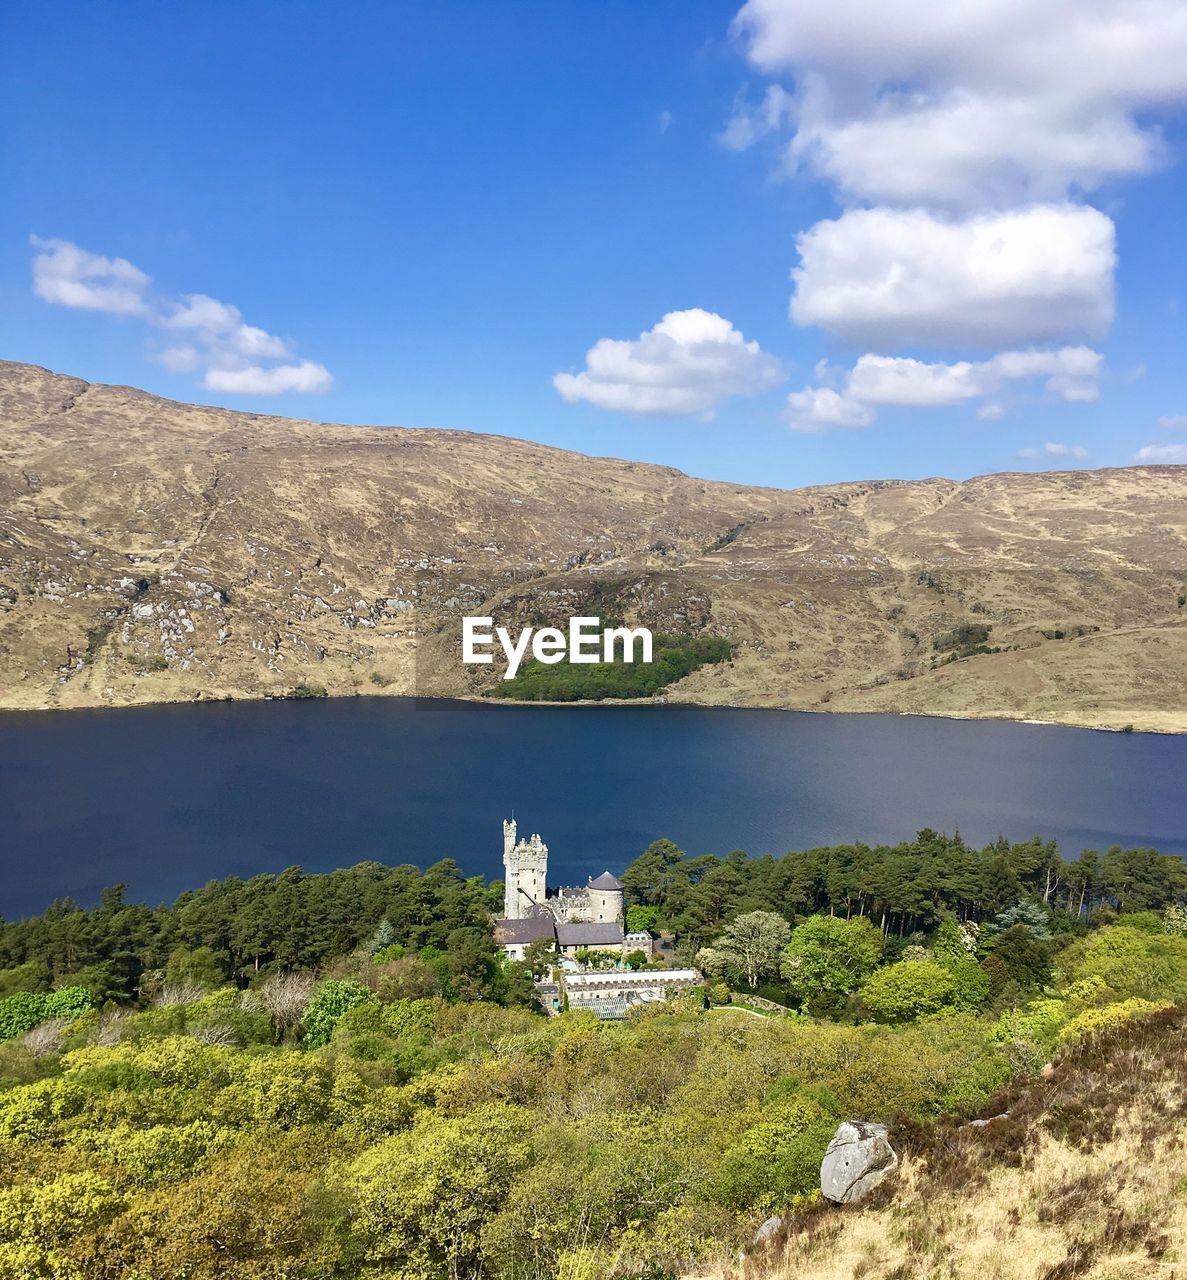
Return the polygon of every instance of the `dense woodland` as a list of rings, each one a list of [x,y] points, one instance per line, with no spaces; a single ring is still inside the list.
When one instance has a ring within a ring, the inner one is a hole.
[[[488,924],[501,892],[444,861],[426,871],[368,863],[326,875],[284,874],[214,882],[159,909],[130,904],[114,889],[93,909],[61,902],[37,918],[0,926],[0,1276],[34,1280],[663,1280],[736,1251],[769,1212],[816,1212],[819,1159],[840,1117],[861,1116],[913,1134],[941,1118],[1001,1110],[995,1094],[1104,1031],[1187,1000],[1187,879],[1179,859],[1120,849],[1062,864],[1049,843],[995,844],[981,851],[928,831],[900,847],[843,846],[762,859],[690,857],[665,840],[652,845],[625,872],[631,923],[676,934],[677,954],[705,972],[705,989],[608,1024],[583,1011],[547,1018],[534,1006],[532,976],[549,962],[508,963],[496,951]],[[785,1007],[747,1006],[753,992]]]
[[[106,891],[93,909],[62,900],[38,917],[0,924],[0,996],[12,990],[84,985],[98,999],[134,999],[145,977],[200,964],[203,981],[247,986],[274,971],[326,968],[378,937],[401,946],[408,993],[524,1002],[523,974],[499,963],[489,924],[502,905],[502,882],[464,876],[455,862],[443,859],[426,870],[368,862],[325,874],[306,874],[294,867],[276,875],[220,879],[156,908],[128,902],[122,885]],[[812,914],[868,919],[885,935],[888,958],[934,932],[945,918],[979,924],[1023,902],[1044,907],[1054,933],[1076,933],[1121,914],[1161,910],[1187,899],[1187,868],[1182,859],[1147,849],[1090,850],[1065,863],[1053,841],[999,842],[974,850],[961,840],[924,829],[914,841],[892,846],[845,845],[753,858],[743,853],[689,856],[670,841],[659,839],[630,864],[623,877],[634,926],[675,933],[683,958],[690,959],[737,915],[758,911],[780,914],[790,925]]]
[[[891,846],[845,845],[753,858],[739,851],[722,858],[711,855],[689,857],[669,841],[657,841],[632,863],[623,877],[631,902],[656,907],[663,926],[699,941],[708,938],[739,911],[776,910],[793,923],[797,916],[819,913],[868,917],[884,932],[902,935],[934,929],[946,914],[962,921],[981,921],[1023,900],[1038,901],[1052,910],[1056,928],[1068,920],[1089,920],[1103,908],[1121,913],[1160,910],[1187,897],[1187,867],[1181,858],[1146,849],[1111,848],[1103,855],[1087,849],[1074,861],[1063,861],[1054,841],[1007,842],[1003,838],[980,850],[968,846],[958,835],[950,837],[925,829],[911,842]]]
[[[546,701],[557,702],[649,698],[705,665],[730,660],[732,644],[724,638],[708,636],[676,636],[660,634],[654,637],[653,661],[649,663],[616,661],[593,664],[576,664],[567,660],[550,665],[529,658],[512,680],[499,682],[490,692],[494,697],[523,701]]]

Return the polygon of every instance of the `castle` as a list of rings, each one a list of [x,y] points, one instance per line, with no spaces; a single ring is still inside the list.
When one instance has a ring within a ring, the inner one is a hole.
[[[623,884],[608,871],[588,880],[585,887],[565,887],[549,895],[547,887],[548,848],[537,833],[526,840],[517,840],[517,825],[514,819],[503,822],[505,888],[504,917],[495,921],[496,939],[512,959],[522,959],[526,947],[537,941],[552,940],[562,955],[572,955],[583,949],[628,951],[642,948],[650,954],[651,942],[650,934],[626,934]]]

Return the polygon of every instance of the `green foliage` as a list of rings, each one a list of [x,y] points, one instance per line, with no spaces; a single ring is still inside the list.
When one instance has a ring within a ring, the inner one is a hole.
[[[12,1039],[23,1034],[44,1021],[51,1019],[73,1019],[88,1010],[92,1003],[90,993],[81,987],[72,987],[46,994],[26,992],[17,992],[0,1000],[0,1041]]]
[[[126,1001],[162,983],[171,956],[181,947],[185,965],[201,986],[216,987],[228,979],[241,987],[277,971],[312,970],[353,953],[371,939],[384,919],[412,956],[427,944],[447,952],[449,936],[459,929],[479,930],[488,937],[492,895],[481,877],[464,878],[454,861],[443,860],[423,872],[409,865],[390,867],[368,862],[322,875],[306,875],[298,868],[242,880],[233,876],[182,895],[172,906],[154,909],[124,901],[122,886],[105,891],[97,907],[84,909],[66,900],[40,916],[17,922],[0,922],[0,971],[18,973],[14,981],[20,988],[35,991],[66,983],[88,987],[96,1001]]]
[[[948,969],[930,960],[903,960],[877,971],[861,989],[861,1000],[880,1021],[891,1022],[911,1021],[957,1004],[959,997],[958,981]]]
[[[195,985],[207,989],[213,989],[222,985],[226,977],[213,950],[207,946],[192,948],[181,944],[171,951],[165,970],[165,980],[170,983]]]
[[[657,931],[661,912],[657,906],[649,906],[636,903],[627,907],[625,928],[627,932]]]
[[[952,1002],[955,1007],[967,1010],[979,1009],[987,1001],[990,991],[990,981],[982,966],[971,955],[960,958],[945,958],[939,963],[950,974],[955,984]]]
[[[44,990],[48,983],[48,973],[44,965],[33,960],[22,965],[0,970],[0,1000],[15,993],[34,993]]]
[[[353,1223],[370,1265],[369,1274],[405,1277],[443,1277],[475,1273],[481,1254],[481,1229],[501,1206],[512,1179],[528,1162],[527,1117],[513,1108],[489,1103],[461,1116],[426,1113],[411,1132],[388,1139],[354,1161],[341,1173],[339,1186],[351,1203]]]
[[[687,856],[670,841],[655,841],[622,875],[629,903],[657,908],[664,927],[704,945],[738,912],[769,910],[793,917],[825,913],[851,918],[865,916],[893,940],[938,929],[946,917],[955,917],[972,931],[1024,902],[1019,919],[1006,915],[996,932],[1020,923],[1032,934],[1069,935],[1087,923],[1098,923],[1102,909],[1133,911],[1160,910],[1187,899],[1187,868],[1183,859],[1146,849],[1111,849],[1102,856],[1088,849],[1075,862],[1064,863],[1054,842],[1033,840],[1012,844],[1000,839],[982,849],[972,849],[959,838],[924,829],[911,841],[885,846],[853,844],[791,852],[779,857],[748,858],[743,854]],[[1046,895],[1047,907],[1036,901]]]
[[[1140,1016],[1170,1007],[1172,1001],[1152,1001],[1132,997],[1124,1001],[1085,1010],[1069,1021],[1059,1032],[1060,1041],[1073,1041],[1120,1024]]]
[[[738,915],[722,932],[711,948],[702,952],[698,958],[703,968],[712,973],[725,973],[755,989],[763,979],[779,972],[783,952],[791,933],[790,927],[782,916],[774,912],[754,911]]]
[[[23,1034],[44,1019],[45,997],[37,994],[20,992],[0,1000],[0,1040],[7,1040]]]
[[[799,1197],[805,1196],[818,1188],[820,1164],[824,1151],[836,1128],[837,1120],[810,1097],[792,1096],[770,1109],[763,1121],[746,1129],[724,1152],[713,1180],[713,1194],[731,1209],[758,1215],[785,1209]]]
[[[301,683],[293,688],[288,697],[295,700],[316,699],[328,697],[326,687],[312,683]]]
[[[1169,999],[1176,1002],[1187,1000],[1187,937],[1153,933],[1126,927],[1103,928],[1070,946],[1060,957],[1060,969],[1070,979],[1098,978],[1120,999],[1135,997],[1147,1000]]]
[[[550,665],[529,658],[511,681],[502,681],[491,691],[494,696],[506,699],[557,702],[651,697],[665,687],[684,678],[702,666],[727,661],[733,655],[730,641],[719,637],[655,635],[652,663],[625,662],[619,652],[612,663],[576,664],[567,661]]]
[[[808,1003],[810,1009],[823,1000],[826,1004],[829,997],[846,996],[857,990],[874,970],[882,956],[883,940],[880,932],[864,917],[847,920],[826,916],[812,916],[795,928],[784,951],[782,973],[793,996]]]
[[[994,916],[985,926],[983,935],[986,939],[1014,928],[1025,932],[1036,941],[1051,941],[1050,914],[1038,903],[1031,901],[1021,901]]]
[[[965,623],[936,637],[933,642],[933,647],[937,652],[956,651],[962,656],[986,644],[992,628],[988,624],[974,623]]]
[[[320,985],[315,991],[302,1018],[305,1034],[303,1043],[309,1048],[328,1044],[340,1019],[351,1010],[360,1005],[377,1003],[375,997],[368,988],[355,981],[330,980]]]

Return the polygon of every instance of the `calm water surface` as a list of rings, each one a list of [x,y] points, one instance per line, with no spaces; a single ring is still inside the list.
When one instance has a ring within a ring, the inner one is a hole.
[[[543,708],[359,698],[40,713],[0,713],[0,916],[13,919],[65,894],[90,903],[104,885],[125,882],[134,898],[161,901],[214,877],[302,867],[321,871],[367,859],[424,864],[452,856],[469,873],[501,874],[501,819],[515,810],[523,834],[540,831],[551,850],[550,880],[572,882],[608,867],[618,872],[653,839],[665,835],[692,852],[777,852],[848,840],[897,841],[928,825],[982,844],[997,836],[1057,838],[1065,855],[1118,843],[1187,854],[1187,737],[1104,733],[1043,726],[872,715],[853,716],[676,707]]]

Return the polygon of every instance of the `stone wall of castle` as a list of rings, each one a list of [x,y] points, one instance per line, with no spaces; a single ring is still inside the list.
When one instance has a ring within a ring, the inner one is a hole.
[[[503,822],[505,895],[504,904],[504,919],[525,919],[542,909],[548,910],[561,923],[604,923],[625,921],[624,896],[621,888],[597,888],[593,883],[583,888],[562,888],[550,897],[546,896],[548,849],[537,833],[528,840],[517,840],[517,823],[512,819]]]

